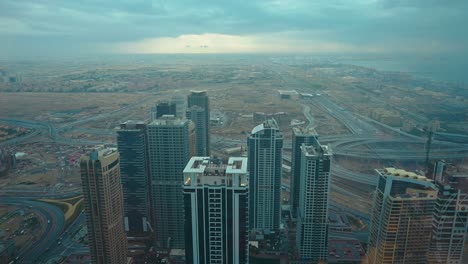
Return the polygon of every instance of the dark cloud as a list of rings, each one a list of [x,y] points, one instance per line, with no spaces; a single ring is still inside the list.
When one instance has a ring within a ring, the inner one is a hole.
[[[449,0],[445,1],[437,0],[379,0],[383,7],[388,8],[423,8],[427,9],[436,8],[443,8],[464,7],[468,6],[466,0]]]
[[[31,53],[44,53],[70,49],[74,52],[93,52],[93,46],[161,37],[176,37],[180,35],[210,33],[236,35],[270,34],[288,31],[305,32],[295,35],[305,39],[310,37],[308,32],[319,32],[324,40],[353,45],[366,45],[392,48],[396,43],[409,48],[415,48],[422,43],[438,43],[440,49],[455,50],[465,52],[464,48],[468,42],[468,38],[461,28],[468,23],[466,0],[452,0],[448,1],[432,0],[319,0],[315,1],[305,0],[250,1],[246,0],[229,1],[219,0],[166,0],[158,1],[136,0],[1,0],[0,5],[0,36],[7,43],[0,54]],[[62,47],[50,50],[46,47]]]

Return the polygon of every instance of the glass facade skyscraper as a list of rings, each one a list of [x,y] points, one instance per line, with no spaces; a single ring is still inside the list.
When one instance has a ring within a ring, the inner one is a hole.
[[[209,98],[206,91],[192,91],[187,98],[187,104],[188,110],[194,106],[198,106],[204,110],[203,117],[193,121],[198,124],[196,124],[197,137],[204,137],[203,143],[203,147],[197,147],[198,151],[204,150],[203,156],[210,156],[210,109]],[[191,119],[191,117],[187,116],[188,119]],[[200,153],[196,155],[201,155]]]
[[[121,124],[120,128],[117,132],[117,144],[120,155],[120,172],[123,191],[124,209],[124,222],[125,230],[129,236],[147,236],[150,231],[149,227],[151,214],[150,197],[150,190],[149,186],[150,182],[148,165],[147,138],[147,125],[143,122],[128,121]]]

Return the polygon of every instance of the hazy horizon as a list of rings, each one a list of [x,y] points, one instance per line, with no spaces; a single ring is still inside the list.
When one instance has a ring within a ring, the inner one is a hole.
[[[341,0],[327,1],[279,1],[238,1],[231,3],[216,1],[197,2],[192,0],[174,1],[79,1],[21,1],[5,0],[0,3],[0,36],[3,40],[0,58],[8,58],[42,56],[51,57],[111,54],[195,54],[217,53],[240,54],[258,53],[295,54],[364,53],[368,54],[455,55],[468,55],[468,38],[462,29],[468,20],[465,15],[468,5],[465,1],[459,0],[447,2],[429,1],[362,0],[350,2]]]

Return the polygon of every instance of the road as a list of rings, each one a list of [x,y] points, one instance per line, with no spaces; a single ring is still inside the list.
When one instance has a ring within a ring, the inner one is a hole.
[[[43,142],[52,142],[71,145],[93,145],[111,142],[106,142],[71,139],[61,136],[60,133],[75,129],[75,127],[82,125],[86,123],[93,122],[114,116],[121,115],[138,106],[145,103],[150,100],[154,100],[152,96],[147,96],[142,99],[113,111],[87,117],[62,125],[56,128],[53,124],[49,123],[29,120],[3,119],[0,119],[0,123],[32,129],[32,133],[16,138],[1,142],[0,141],[0,146],[3,146],[15,144],[20,144],[26,142],[38,141]],[[46,135],[47,139],[36,140],[38,135]],[[99,131],[100,134],[109,134],[109,131],[101,130],[103,131]],[[90,129],[89,132],[94,133],[99,132],[94,129]],[[81,127],[80,129],[85,129]]]
[[[310,111],[311,110],[310,106],[303,104],[301,104],[303,108],[303,113],[307,120],[308,120],[308,124],[306,128],[308,129],[312,129],[316,127],[315,121]]]
[[[310,102],[316,106],[323,109],[340,122],[353,134],[362,135],[362,134],[373,135],[379,133],[378,129],[366,122],[360,119],[354,114],[332,102],[325,94],[320,96],[315,96],[310,99]]]
[[[58,207],[42,202],[32,200],[32,199],[16,197],[2,197],[2,204],[25,206],[29,207],[37,215],[42,226],[46,226],[44,231],[37,240],[31,240],[29,243],[22,247],[18,254],[20,263],[37,263],[37,259],[53,245],[63,230],[65,223],[64,214]]]
[[[53,263],[53,261],[61,258],[70,256],[71,254],[83,252],[90,252],[88,247],[73,240],[74,235],[86,224],[86,216],[83,210],[75,220],[54,243],[50,250],[45,253],[40,257],[39,262],[42,263]]]

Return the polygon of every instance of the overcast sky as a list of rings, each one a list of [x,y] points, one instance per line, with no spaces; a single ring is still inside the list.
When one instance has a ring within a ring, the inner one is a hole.
[[[309,53],[332,52],[417,53],[430,54],[437,53],[468,54],[468,0],[278,0],[274,1],[254,0],[73,0],[0,0],[0,56],[18,56],[111,53],[261,53]]]

